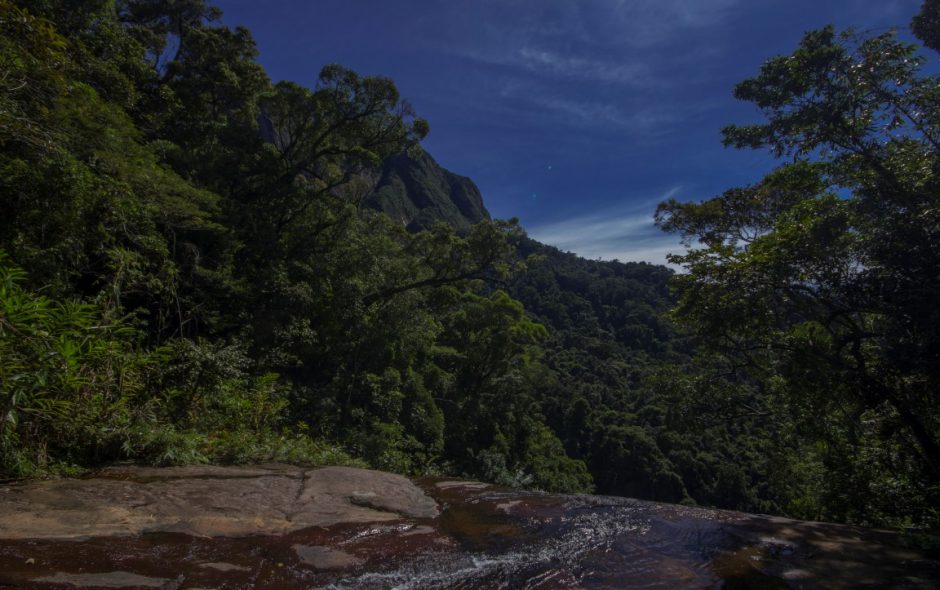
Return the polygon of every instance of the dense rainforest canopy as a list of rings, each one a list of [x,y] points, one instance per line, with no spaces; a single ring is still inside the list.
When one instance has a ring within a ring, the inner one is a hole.
[[[809,33],[793,55],[771,59],[734,93],[760,107],[766,122],[724,130],[728,145],[771,149],[786,162],[761,182],[697,204],[667,202],[658,209],[659,224],[690,239],[680,275],[656,265],[585,260],[529,240],[515,221],[490,221],[470,182],[438,168],[418,145],[429,129],[386,78],[364,77],[338,65],[324,66],[315,88],[268,80],[249,30],[222,26],[219,11],[202,0],[0,0],[0,474],[9,478],[71,471],[119,460],[165,463],[275,461],[359,463],[406,473],[449,473],[554,491],[588,491],[888,526],[936,527],[940,502],[940,314],[940,198],[937,193],[940,95],[919,48],[883,36],[839,35],[830,29]],[[929,49],[940,46],[936,3],[927,1],[913,28]],[[449,192],[451,200],[417,211],[416,202]]]

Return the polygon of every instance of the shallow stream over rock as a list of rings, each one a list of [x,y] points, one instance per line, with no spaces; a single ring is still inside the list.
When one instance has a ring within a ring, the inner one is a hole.
[[[436,589],[789,588],[937,588],[940,564],[904,546],[896,533],[599,496],[565,496],[506,490],[474,482],[433,479],[408,480],[399,476],[349,468],[304,469],[270,464],[253,468],[112,469],[88,479],[0,485],[0,587],[22,588],[303,589]]]

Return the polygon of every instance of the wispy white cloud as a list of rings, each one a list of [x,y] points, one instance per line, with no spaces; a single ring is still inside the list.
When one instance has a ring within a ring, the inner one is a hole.
[[[625,41],[635,46],[646,47],[668,43],[689,30],[706,28],[721,24],[736,5],[740,4],[740,0],[609,0],[610,8],[610,18],[607,30],[620,28],[625,36]]]
[[[515,100],[529,114],[551,118],[556,123],[572,125],[582,128],[589,128],[631,132],[649,137],[665,133],[678,119],[678,113],[663,108],[659,105],[644,105],[628,104],[612,100],[605,101],[589,97],[567,96],[545,92],[538,86],[513,81],[505,84],[500,91],[501,98]]]
[[[654,74],[665,55],[652,52],[664,48],[674,57],[681,53],[683,59],[690,59],[715,50],[714,42],[704,45],[689,45],[689,33],[721,26],[743,0],[593,0],[589,2],[566,0],[484,0],[469,11],[458,5],[449,6],[447,20],[473,20],[477,26],[465,28],[461,27],[447,35],[430,34],[435,50],[487,64],[519,68],[524,71],[599,81],[637,85],[655,84]],[[439,19],[424,17],[428,27],[438,27]],[[482,13],[488,16],[482,21],[478,18]],[[686,48],[677,53],[676,48],[681,46]]]
[[[494,50],[490,47],[468,47],[457,51],[458,56],[478,63],[515,69],[532,75],[552,77],[562,79],[607,83],[636,88],[655,86],[658,80],[653,76],[647,63],[636,60],[626,60],[616,61],[611,59],[573,53],[563,53],[531,43],[507,50],[503,49]]]
[[[645,109],[631,112],[627,112],[615,105],[583,100],[576,100],[548,97],[536,95],[530,98],[531,102],[543,108],[559,114],[573,123],[584,124],[607,127],[614,127],[630,131],[652,131],[657,125],[672,122],[675,118],[665,113],[658,112],[654,109]]]
[[[557,123],[636,134],[646,139],[682,129],[686,120],[702,110],[704,104],[688,91],[691,86],[711,79],[715,52],[721,52],[721,43],[690,44],[690,34],[723,24],[741,0],[593,0],[585,3],[568,0],[482,0],[471,13],[486,11],[487,18],[473,30],[461,28],[451,36],[433,36],[433,50],[478,64],[480,78],[474,91],[492,98],[491,90],[498,87],[503,104],[521,106],[519,116],[531,120],[543,117]]]
[[[531,230],[533,237],[560,248],[574,251],[607,247],[611,242],[637,238],[653,227],[652,217],[647,214],[611,215],[594,215],[575,218],[536,227]]]
[[[535,39],[572,41],[595,45],[647,48],[670,44],[683,34],[720,25],[743,0],[601,0],[583,1],[561,0],[485,0],[479,5],[498,18],[490,28],[489,33],[505,33],[509,28],[516,36],[503,39],[507,41],[517,40],[530,41]]]
[[[620,62],[574,55],[566,55],[558,52],[531,46],[523,46],[518,53],[518,63],[532,70],[550,72],[569,77],[624,84],[634,86],[643,86],[651,83],[649,68],[645,63],[635,62]]]
[[[665,234],[655,227],[650,206],[639,209],[635,206],[629,210],[611,210],[531,227],[528,232],[534,239],[591,259],[630,261],[644,261],[659,264],[667,264],[666,254],[683,252],[684,248],[676,236]],[[679,187],[673,187],[656,201],[664,200],[678,195]]]

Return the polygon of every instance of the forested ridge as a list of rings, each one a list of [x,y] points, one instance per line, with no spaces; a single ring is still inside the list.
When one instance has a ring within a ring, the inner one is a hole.
[[[925,531],[937,527],[940,505],[940,314],[940,237],[938,80],[923,70],[940,45],[938,3],[926,1],[912,28],[926,49],[906,44],[893,35],[838,34],[831,28],[809,33],[792,55],[772,58],[734,94],[757,105],[765,121],[723,130],[728,146],[771,150],[783,164],[761,181],[698,203],[665,202],[657,210],[658,224],[687,238],[689,251],[673,258],[681,273],[650,264],[586,260],[530,240],[515,220],[491,220],[472,182],[442,169],[419,146],[429,128],[388,80],[327,64],[314,88],[268,79],[248,29],[222,26],[219,11],[203,0],[0,1],[0,476],[21,477],[74,472],[122,459],[157,464],[268,461],[359,464],[411,474],[446,473],[553,491],[587,491]]]

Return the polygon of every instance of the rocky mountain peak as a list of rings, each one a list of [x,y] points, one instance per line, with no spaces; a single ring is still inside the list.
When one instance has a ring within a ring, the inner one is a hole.
[[[484,205],[480,191],[472,180],[444,169],[426,151],[414,156],[403,153],[388,159],[384,164],[380,179],[374,192],[364,202],[365,206],[382,211],[407,226],[409,230],[416,231],[427,228],[440,221],[450,224],[460,233],[466,233],[472,225],[491,217]]]

